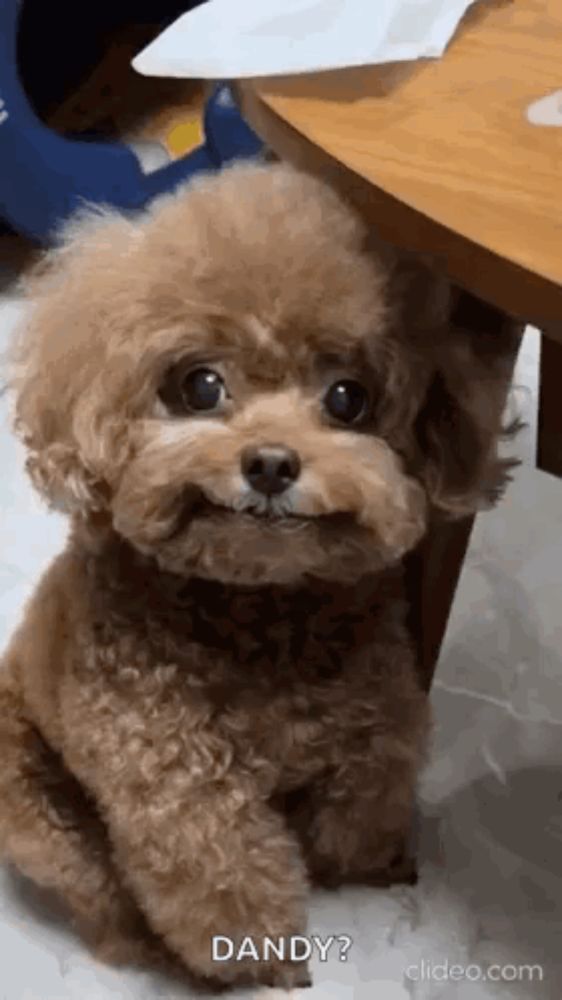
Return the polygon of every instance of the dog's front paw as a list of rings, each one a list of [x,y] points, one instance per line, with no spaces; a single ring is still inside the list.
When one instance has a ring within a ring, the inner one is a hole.
[[[266,964],[260,972],[259,981],[261,985],[289,990],[296,988],[308,988],[312,986],[312,980],[307,961],[288,961]]]
[[[286,960],[254,961],[245,959],[240,962],[228,964],[214,975],[205,978],[205,987],[220,993],[230,989],[247,988],[262,986],[287,990],[299,988],[307,988],[312,986],[312,979],[307,962],[303,960],[293,961]]]

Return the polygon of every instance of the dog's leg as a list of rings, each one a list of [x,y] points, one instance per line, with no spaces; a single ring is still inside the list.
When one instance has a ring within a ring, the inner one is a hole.
[[[298,796],[288,810],[287,821],[296,832],[302,844],[309,875],[314,884],[332,888],[347,883],[358,883],[384,887],[397,883],[414,884],[418,878],[413,850],[413,825],[415,784],[417,769],[413,762],[390,759],[335,769]]]
[[[263,791],[250,768],[239,769],[232,761],[231,743],[210,723],[204,706],[189,711],[185,702],[191,695],[178,689],[176,677],[167,687],[164,673],[132,671],[133,678],[107,675],[101,666],[86,679],[72,676],[66,685],[62,719],[73,719],[64,750],[69,765],[98,801],[114,847],[116,860],[153,928],[195,975],[230,985],[253,982],[286,987],[309,984],[305,963],[278,958],[256,961],[250,950],[255,946],[261,958],[264,937],[285,939],[305,931],[307,879],[299,844],[280,815],[267,805]],[[219,948],[234,948],[234,960],[220,961],[213,955],[213,938],[220,936],[231,940]],[[240,948],[247,946],[246,957],[236,960]]]
[[[35,728],[27,721],[23,702],[7,671],[2,669],[0,694],[0,856],[41,887],[52,891],[69,908],[79,931],[98,956],[115,963],[145,961],[166,963],[164,949],[148,929],[140,911],[121,884],[110,858],[110,850],[103,825],[79,784],[65,769],[60,759],[45,743]]]

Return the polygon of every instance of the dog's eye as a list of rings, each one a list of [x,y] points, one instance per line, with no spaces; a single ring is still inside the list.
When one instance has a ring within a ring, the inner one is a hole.
[[[345,379],[332,384],[324,398],[324,406],[329,415],[337,421],[348,424],[354,423],[366,415],[369,399],[367,391],[361,383],[355,380]]]
[[[171,412],[179,416],[186,413],[205,412],[217,411],[228,397],[227,389],[222,376],[212,369],[205,367],[186,369],[185,365],[180,364],[169,370],[159,390],[159,396]]]
[[[182,400],[186,409],[192,411],[210,411],[219,407],[226,397],[226,388],[222,377],[216,372],[208,368],[201,368],[190,371],[184,378],[181,385],[181,392]]]

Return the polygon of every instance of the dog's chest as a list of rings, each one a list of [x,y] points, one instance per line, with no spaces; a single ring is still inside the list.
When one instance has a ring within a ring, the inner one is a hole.
[[[338,601],[330,591],[289,593],[272,590],[231,594],[212,585],[197,586],[196,599],[186,604],[181,630],[187,641],[182,655],[181,638],[177,649],[186,677],[193,677],[201,683],[200,694],[207,700],[216,726],[235,751],[235,757],[255,769],[275,770],[277,787],[292,789],[327,766],[346,712],[342,705],[351,703],[362,672],[359,665],[364,659],[373,625],[362,609]]]
[[[235,681],[237,677],[246,684],[251,676],[258,684],[263,680],[281,688],[303,679],[313,683],[337,676],[341,671],[346,656],[368,640],[371,629],[363,608],[357,608],[336,589],[307,589],[288,591],[281,588],[259,588],[255,590],[244,590],[222,587],[212,582],[196,581],[187,588],[180,621],[181,634],[204,656],[216,653],[227,655],[230,662],[229,679]]]
[[[104,601],[105,620],[98,614],[99,632],[92,639],[102,670],[115,675],[115,683],[123,683],[125,662],[134,691],[147,689],[151,699],[158,698],[165,713],[168,701],[176,705],[185,722],[179,737],[187,753],[200,727],[214,731],[217,738],[234,749],[234,758],[255,769],[274,770],[279,786],[291,788],[329,765],[343,733],[365,725],[364,714],[373,681],[373,636],[383,631],[386,614],[379,582],[368,581],[351,589],[329,584],[292,590],[274,587],[245,590],[200,580],[177,586],[174,580],[170,588],[139,587],[131,593],[127,607],[121,600],[119,614]],[[103,638],[108,641],[109,659],[104,655]]]
[[[228,704],[224,705],[217,719],[220,731],[234,748],[236,758],[254,769],[274,770],[277,790],[286,790],[297,787],[324,769],[330,762],[338,737],[337,705],[341,700],[339,684],[333,691],[329,682],[315,685],[298,684],[281,690],[271,687],[268,694],[265,684],[260,690],[249,689],[232,692]]]

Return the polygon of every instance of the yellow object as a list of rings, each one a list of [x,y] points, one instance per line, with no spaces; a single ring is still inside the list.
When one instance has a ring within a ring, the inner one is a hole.
[[[173,157],[179,157],[184,155],[202,143],[203,139],[203,135],[201,122],[198,118],[179,123],[173,126],[166,136],[166,144],[169,154]]]

